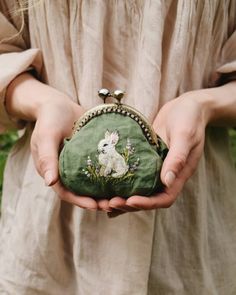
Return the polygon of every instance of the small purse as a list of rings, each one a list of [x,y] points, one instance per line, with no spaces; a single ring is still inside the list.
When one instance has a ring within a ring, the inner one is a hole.
[[[120,196],[124,198],[134,195],[139,195],[148,196],[163,189],[163,185],[160,179],[160,173],[163,161],[168,151],[166,144],[158,137],[151,126],[143,115],[132,107],[121,103],[124,92],[117,90],[111,93],[106,89],[101,89],[98,93],[100,97],[104,100],[104,104],[98,106],[87,111],[75,124],[73,129],[72,136],[64,141],[64,146],[59,157],[59,170],[61,181],[67,189],[73,192],[77,195],[89,196],[98,199],[111,198],[115,196]],[[105,103],[108,97],[115,99],[116,103]]]

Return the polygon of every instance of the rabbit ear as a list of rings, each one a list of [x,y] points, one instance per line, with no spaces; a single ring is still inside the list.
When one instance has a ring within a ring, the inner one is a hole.
[[[110,134],[111,142],[113,145],[116,145],[119,139],[119,136],[117,131],[115,131]]]
[[[105,139],[109,139],[111,134],[110,133],[108,129],[105,133]]]

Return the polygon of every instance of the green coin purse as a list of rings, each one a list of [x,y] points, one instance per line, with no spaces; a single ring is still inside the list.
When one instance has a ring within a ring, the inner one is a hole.
[[[104,104],[102,104],[88,111],[75,123],[71,138],[65,139],[65,143],[59,157],[59,171],[61,181],[67,189],[73,192],[77,195],[89,196],[98,199],[111,198],[115,196],[120,196],[126,198],[133,195],[139,195],[148,196],[163,189],[163,185],[160,179],[160,172],[163,161],[168,151],[164,142],[157,136],[145,117],[135,109],[127,105],[120,103],[125,93],[117,89],[112,94],[106,89],[99,90],[99,96],[104,99]],[[108,97],[115,99],[116,103],[105,103]]]

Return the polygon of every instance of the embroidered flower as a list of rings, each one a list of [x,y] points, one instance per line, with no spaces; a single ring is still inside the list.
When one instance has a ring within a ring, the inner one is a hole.
[[[131,143],[130,139],[128,138],[127,137],[127,141],[126,148],[127,150],[130,155],[134,153],[135,150]]]
[[[88,166],[92,166],[92,161],[89,155],[87,159],[87,164]]]

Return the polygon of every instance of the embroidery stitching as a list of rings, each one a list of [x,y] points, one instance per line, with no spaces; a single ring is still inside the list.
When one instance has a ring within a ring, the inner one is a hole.
[[[87,161],[87,166],[82,171],[91,181],[96,182],[102,183],[104,184],[108,182],[113,184],[118,183],[127,179],[131,179],[134,175],[139,165],[140,159],[134,159],[133,155],[135,151],[134,147],[133,147],[129,138],[127,138],[127,143],[121,154],[117,151],[115,147],[119,140],[119,135],[118,131],[112,131],[112,133],[108,129],[105,133],[104,138],[99,141],[98,146],[98,151],[97,160],[93,161],[89,155]]]

